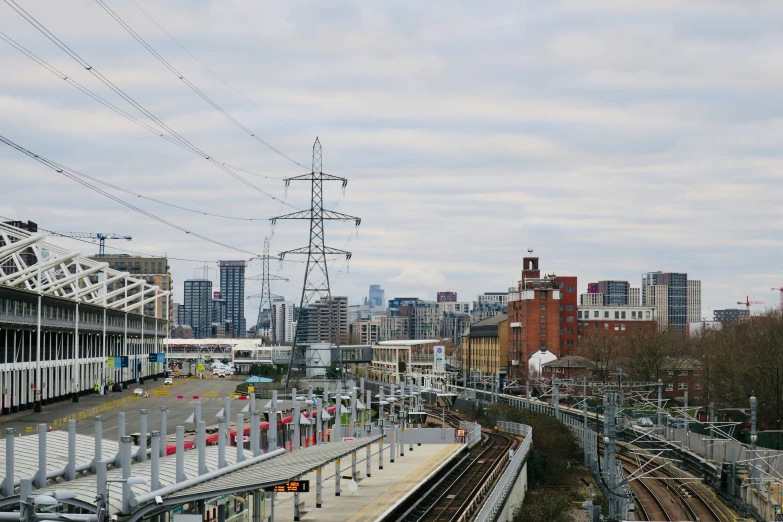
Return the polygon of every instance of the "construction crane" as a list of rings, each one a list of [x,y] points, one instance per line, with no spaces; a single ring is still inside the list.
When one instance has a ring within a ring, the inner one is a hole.
[[[738,301],[737,304],[744,305],[745,305],[749,313],[751,305],[766,304],[766,300],[750,300],[748,294],[746,294],[746,298],[745,301]]]
[[[777,290],[780,292],[780,300],[781,310],[783,310],[783,286],[779,287],[773,287],[770,289],[774,291]]]
[[[95,233],[73,232],[49,232],[51,235],[65,237],[80,239],[85,239],[98,240],[99,244],[99,257],[105,257],[105,240],[109,239],[132,240],[132,236],[128,236],[111,233]]]

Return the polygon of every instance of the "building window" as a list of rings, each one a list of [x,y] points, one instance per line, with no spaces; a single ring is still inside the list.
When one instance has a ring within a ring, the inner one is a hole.
[[[558,284],[558,288],[560,289],[564,288],[562,287],[564,286],[562,281],[559,281]]]
[[[543,313],[540,317],[540,322],[546,322],[546,315],[543,315]]]
[[[546,348],[546,342],[547,341],[543,340],[541,341],[540,342],[540,348],[545,350]]]
[[[599,311],[595,310],[597,311],[594,311],[593,316],[595,318],[599,318]]]
[[[645,317],[646,319],[650,319],[651,317],[651,313],[650,311],[646,311],[645,313]]]
[[[568,327],[566,330],[567,334],[574,334],[575,332],[573,327]]]
[[[620,312],[618,311],[614,311],[614,319],[616,320],[620,318]]]
[[[625,323],[621,323],[621,330],[624,331],[626,330],[626,325]]]
[[[695,389],[697,390],[701,390],[702,388],[702,384],[698,383],[697,382],[694,386]]]
[[[609,323],[604,323],[604,329],[609,329]]]
[[[572,311],[574,310],[574,306],[573,304],[569,304],[566,306],[566,310],[568,311]]]
[[[569,323],[573,323],[574,321],[574,316],[567,316],[566,318],[566,322]]]
[[[679,382],[681,383],[678,383],[678,390],[687,390],[688,388],[688,384],[683,382]]]
[[[559,332],[561,336],[565,333],[564,332],[563,328],[560,328],[560,332]]]
[[[566,342],[566,346],[574,346],[574,340],[572,339],[567,339]]]
[[[545,336],[546,334],[546,330],[545,328],[541,328],[540,331],[541,336]]]
[[[636,319],[636,311],[632,311],[631,313],[631,317],[632,319]]]
[[[666,373],[667,376],[673,376],[674,374],[675,373],[671,370],[667,370]]]
[[[614,329],[615,331],[619,331],[619,325],[618,323],[614,323]]]
[[[560,304],[559,306],[559,310],[562,311],[563,311],[563,304]]]
[[[626,318],[626,313],[627,312],[623,311],[621,313],[621,319],[625,320]]]
[[[574,286],[569,285],[567,288],[567,292],[572,293],[574,292]]]
[[[666,385],[666,391],[673,391],[673,385],[674,384],[670,383]]]
[[[582,317],[582,311],[578,311],[577,316],[580,320]]]
[[[545,302],[544,304],[543,302],[540,306],[541,311],[542,310],[545,310],[546,308]]]
[[[688,371],[686,370],[679,370],[678,372],[678,376],[686,376],[688,375]]]
[[[609,311],[604,311],[604,319],[608,319],[609,317]]]
[[[546,291],[541,291],[540,294],[540,298],[545,299],[546,299]]]

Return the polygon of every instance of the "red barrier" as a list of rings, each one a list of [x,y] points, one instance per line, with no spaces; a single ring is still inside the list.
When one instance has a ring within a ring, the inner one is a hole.
[[[179,399],[183,399],[183,395],[178,395],[177,398]]]
[[[199,399],[200,396],[198,395],[193,395],[193,397],[191,398],[195,399]]]

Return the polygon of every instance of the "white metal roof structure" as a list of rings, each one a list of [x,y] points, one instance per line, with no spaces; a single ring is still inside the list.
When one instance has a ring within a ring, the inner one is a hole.
[[[25,478],[32,478],[37,472],[39,468],[39,446],[40,434],[13,438],[13,472],[16,486]],[[67,431],[54,431],[45,434],[47,477],[51,479],[64,475],[64,470],[68,462],[68,452],[69,435]],[[95,450],[95,439],[91,436],[75,434],[75,472],[82,471],[90,466],[94,460]],[[101,444],[103,458],[112,458],[119,453],[119,443],[113,440],[103,439]],[[6,446],[9,440],[5,438],[0,441],[0,472],[5,476],[6,464]]]
[[[0,285],[42,294],[46,296],[70,299],[81,303],[97,305],[125,312],[142,309],[142,306],[170,293],[162,290],[156,285],[148,284],[145,279],[131,277],[129,273],[110,269],[109,264],[84,257],[79,253],[45,242],[46,234],[29,232],[0,222]],[[125,282],[119,289],[107,292],[107,284]],[[95,284],[90,276],[104,274]],[[112,303],[107,301],[116,298]]]
[[[97,475],[91,475],[71,481],[58,484],[52,487],[36,490],[36,494],[51,495],[58,490],[66,490],[74,492],[76,500],[89,504],[95,505],[98,490]],[[107,510],[109,514],[117,514],[122,512],[122,502],[121,483],[111,482],[123,478],[123,470],[119,468],[108,470],[109,492]],[[151,478],[152,464],[151,460],[133,464],[131,472],[132,476],[147,479],[147,484],[135,484],[130,487],[136,497],[152,491]],[[177,483],[176,474],[176,453],[160,459],[158,476],[161,487],[170,486]],[[199,475],[197,451],[186,451],[183,456],[184,464],[184,472],[187,477],[195,477]],[[209,470],[218,469],[218,447],[205,447],[206,457],[206,464]],[[236,448],[231,447],[231,451],[226,451],[226,461],[229,466],[236,463]],[[245,459],[252,458],[252,453],[244,450]]]

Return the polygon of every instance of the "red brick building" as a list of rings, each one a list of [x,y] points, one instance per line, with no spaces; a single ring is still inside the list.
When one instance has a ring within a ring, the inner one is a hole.
[[[591,338],[602,337],[607,341],[618,341],[638,330],[650,331],[657,328],[657,311],[655,307],[649,306],[583,306],[578,307],[577,321],[578,347],[579,354],[584,355],[584,345]]]
[[[442,291],[437,293],[437,302],[441,303],[442,302],[457,302],[457,293],[450,291]]]
[[[509,293],[508,311],[509,319],[509,378],[524,379],[528,378],[528,359],[538,351],[548,351],[559,357],[576,353],[577,337],[577,278],[557,276],[553,274],[541,277],[538,257],[526,257],[523,261],[522,277],[516,290]]]

